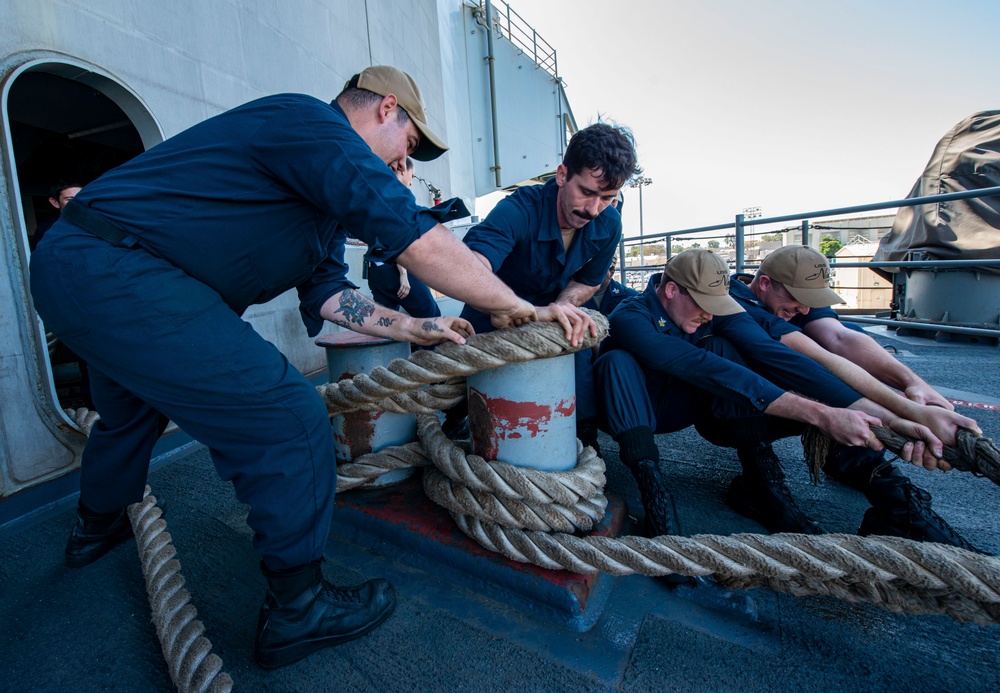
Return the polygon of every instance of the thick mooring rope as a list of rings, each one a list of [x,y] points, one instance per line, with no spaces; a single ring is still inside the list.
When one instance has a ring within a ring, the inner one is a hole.
[[[360,374],[351,379],[319,386],[318,390],[325,402],[331,416],[361,409],[376,411],[429,414],[452,407],[465,396],[461,379],[487,369],[570,353],[594,346],[607,336],[608,328],[607,318],[595,311],[588,311],[598,327],[598,337],[587,336],[578,347],[572,347],[565,338],[563,328],[552,322],[533,322],[517,328],[505,329],[470,337],[464,346],[449,341],[433,349],[414,352],[409,359],[395,359],[386,367],[376,367],[370,374]],[[420,389],[433,384],[426,392]]]
[[[420,416],[418,426],[420,441],[437,470],[425,470],[425,489],[431,498],[449,510],[461,530],[482,546],[515,561],[583,573],[712,576],[729,588],[765,587],[797,596],[828,595],[854,602],[869,602],[895,612],[948,615],[957,620],[982,624],[1000,623],[1000,559],[945,545],[924,543],[891,537],[863,537],[842,534],[816,535],[775,534],[699,535],[692,537],[663,536],[655,538],[574,536],[573,532],[588,531],[604,512],[603,463],[589,447],[579,456],[586,484],[599,480],[591,497],[580,494],[573,472],[545,473],[470,456],[444,436],[436,417]],[[358,462],[371,471],[378,469],[383,451],[360,457]],[[539,477],[560,478],[554,487],[550,482],[544,491],[533,481]],[[406,448],[408,455],[420,456],[413,443]]]
[[[450,511],[462,531],[487,548],[516,561],[584,573],[713,576],[727,586],[737,588],[765,587],[799,596],[825,594],[848,600],[872,602],[892,611],[949,615],[958,620],[979,623],[1000,623],[1000,560],[953,547],[888,537],[860,537],[852,535],[751,535],[641,538],[575,537],[572,532],[588,532],[605,513],[604,464],[589,448],[581,450],[577,470],[555,473],[527,470],[469,455],[445,437],[436,418],[426,415],[451,406],[461,398],[461,379],[484,369],[577,351],[566,342],[561,328],[551,323],[532,323],[525,326],[472,337],[464,347],[449,342],[431,351],[416,351],[409,360],[398,359],[372,373],[318,388],[331,415],[362,409],[418,414],[420,443],[380,451],[338,468],[338,492],[363,486],[389,470],[429,465],[423,486],[430,497]],[[1000,456],[990,440],[960,431],[957,448],[945,446],[944,458],[956,468],[997,480]],[[908,440],[890,430],[872,427],[884,445],[897,452]],[[607,320],[591,310],[600,330],[597,339],[589,338],[578,348],[593,346],[607,335]],[[95,418],[85,411],[67,413],[79,423],[91,426]]]
[[[211,642],[202,635],[206,629],[197,618],[197,610],[190,604],[191,595],[184,587],[185,581],[180,572],[181,568],[161,511],[150,489],[146,486],[143,500],[129,506],[127,510],[136,540],[154,624],[171,679],[180,693],[227,693],[232,690],[233,682],[228,673],[221,672],[223,661],[216,655],[211,653]],[[83,408],[63,410],[88,437],[99,417],[97,413]]]
[[[943,446],[942,459],[950,464],[957,470],[988,478],[996,484],[1000,486],[1000,451],[991,440],[961,427],[956,433],[956,446]],[[905,444],[911,440],[885,427],[872,426],[872,430],[883,444],[895,454],[899,454]]]
[[[1000,559],[948,546],[888,537],[860,537],[852,535],[753,535],[640,538],[577,537],[571,533],[590,531],[605,509],[603,462],[589,449],[581,453],[579,471],[594,482],[593,489],[562,493],[576,472],[547,473],[518,468],[468,455],[444,436],[435,417],[419,416],[418,433],[425,452],[437,469],[425,469],[424,489],[433,500],[449,510],[461,530],[481,545],[512,560],[583,573],[711,575],[730,588],[766,587],[798,596],[825,595],[877,604],[891,611],[949,615],[957,620],[978,623],[1000,623]],[[407,459],[415,466],[429,466],[420,449],[412,444],[361,457],[353,464],[340,467],[351,478],[337,484],[339,492],[365,484],[389,469],[400,469]],[[944,456],[955,468],[995,478],[997,451],[989,440],[960,431],[957,449],[945,445]],[[872,429],[889,449],[898,452],[908,439],[878,426]],[[456,358],[465,376],[477,372],[475,359]],[[395,396],[392,401],[406,411],[421,414],[427,411]],[[380,373],[383,388],[392,383],[419,388],[418,379],[403,383]],[[394,361],[389,370],[396,374],[406,372],[405,361]],[[387,392],[373,388],[367,402],[372,403]],[[454,377],[458,371],[442,370],[435,377]],[[562,340],[561,332],[550,330],[552,343]],[[433,375],[424,371],[420,376],[430,383]],[[360,376],[360,390],[371,384]],[[482,336],[506,336],[507,330]]]
[[[190,603],[191,595],[184,587],[185,581],[180,572],[181,568],[160,510],[147,485],[143,501],[130,505],[127,510],[135,535],[154,623],[171,679],[180,693],[227,693],[232,690],[233,682],[228,673],[222,672],[223,661],[211,651],[211,642],[203,635],[205,628],[197,617],[197,609]]]
[[[976,476],[985,477],[1000,486],[1000,452],[991,440],[968,429],[959,428],[956,434],[956,446],[943,445],[941,458],[957,470],[971,473]],[[809,426],[801,437],[806,461],[812,481],[816,483],[820,483],[820,472],[825,462],[830,443],[829,437],[817,428]],[[882,444],[895,455],[901,454],[904,445],[914,441],[886,427],[872,425],[870,428]]]
[[[894,611],[947,614],[959,620],[995,624],[1000,618],[1000,560],[952,547],[885,537],[859,537],[852,535],[752,535],[607,539],[600,537],[575,537],[569,533],[588,531],[604,512],[603,461],[598,492],[562,500],[539,498],[527,491],[526,471],[473,456],[448,441],[434,417],[420,416],[419,435],[425,451],[438,469],[425,471],[424,488],[430,497],[451,512],[460,528],[478,543],[513,560],[581,572],[712,575],[727,586],[744,588],[764,586],[797,595],[827,594],[851,601],[869,601]],[[991,441],[968,431],[959,431],[957,447],[944,446],[943,457],[957,469],[997,479],[1000,457]],[[395,460],[384,469],[400,469],[403,462],[396,448],[360,457],[356,464],[341,467],[352,475],[350,489],[379,477],[380,454]],[[871,428],[888,449],[898,453],[909,439],[883,427]],[[807,438],[807,446],[819,460],[825,460],[826,437],[821,434]],[[405,451],[416,467],[429,465],[412,443]],[[425,410],[393,398],[405,410],[422,415]],[[474,359],[468,359],[462,369],[471,375]],[[593,472],[581,455],[581,468],[586,475]],[[550,330],[553,343],[562,340],[561,332]],[[393,362],[392,371],[403,372],[400,362]],[[482,337],[507,336],[505,330]],[[439,377],[456,375],[451,371],[439,373]],[[534,472],[551,479],[552,473]],[[338,483],[338,491],[349,487]]]

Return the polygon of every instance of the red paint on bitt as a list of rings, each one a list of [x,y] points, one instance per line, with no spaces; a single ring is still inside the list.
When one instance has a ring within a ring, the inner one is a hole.
[[[469,401],[469,424],[475,452],[488,460],[498,460],[499,447],[502,440],[526,437],[532,438],[538,436],[552,419],[552,408],[532,402],[518,402],[502,398],[489,398],[474,388],[470,388]],[[566,403],[561,401],[560,407]]]
[[[571,591],[578,599],[581,610],[586,607],[589,594],[596,582],[599,574],[580,574],[565,570],[549,570],[530,564],[516,562],[483,548],[460,531],[447,511],[433,503],[422,490],[422,484],[415,478],[392,487],[358,493],[338,494],[335,501],[338,506],[349,508],[364,514],[366,531],[376,527],[380,533],[403,546],[409,545],[408,535],[419,535],[437,543],[442,551],[452,549],[472,555],[480,560],[472,575],[486,581],[503,582],[501,578],[505,572],[518,573]],[[613,494],[608,494],[609,505],[604,519],[588,536],[615,537],[621,535],[628,513],[624,501]],[[442,560],[444,553],[430,552],[424,558]]]
[[[573,398],[567,400],[563,400],[556,404],[555,408],[555,412],[565,417],[572,415],[575,411],[576,407],[575,395]]]

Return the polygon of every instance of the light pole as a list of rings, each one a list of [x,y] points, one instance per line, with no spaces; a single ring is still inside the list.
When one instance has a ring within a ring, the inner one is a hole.
[[[746,248],[745,240],[746,228],[742,225],[737,229],[736,240],[736,263],[737,273],[741,272],[746,260],[745,256]],[[762,216],[760,206],[744,208],[741,217],[743,221],[751,221]],[[749,228],[751,236],[753,235],[755,226],[751,224]]]
[[[639,192],[639,208],[640,230],[640,267],[644,267],[644,237],[643,214],[642,188],[649,185],[653,182],[649,177],[640,176],[631,182],[629,187],[638,188]]]

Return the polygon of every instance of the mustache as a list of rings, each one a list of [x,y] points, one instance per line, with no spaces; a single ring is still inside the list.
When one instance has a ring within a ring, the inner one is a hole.
[[[584,211],[574,210],[573,215],[588,221],[593,220],[595,216]]]

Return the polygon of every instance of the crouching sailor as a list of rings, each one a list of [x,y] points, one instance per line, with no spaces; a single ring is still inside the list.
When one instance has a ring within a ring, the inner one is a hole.
[[[911,435],[925,430],[912,422],[896,420],[890,413],[864,398],[813,361],[771,339],[728,294],[729,272],[725,262],[709,250],[696,249],[682,252],[669,261],[662,275],[655,275],[642,295],[625,300],[611,315],[609,333],[595,366],[606,429],[619,444],[621,460],[636,475],[646,513],[647,532],[654,535],[679,533],[673,502],[663,477],[654,435],[695,426],[701,435],[717,445],[735,448],[744,470],[730,488],[729,495],[754,506],[753,512],[771,531],[821,533],[819,526],[797,507],[786,486],[781,466],[770,445],[776,439],[801,433],[805,424],[812,424],[843,445],[882,448],[870,427],[885,417]],[[925,455],[923,446],[903,452],[906,457]]]
[[[66,548],[66,563],[73,568],[89,564],[132,535],[124,507],[141,500],[153,445],[169,418],[210,450],[216,469],[250,508],[248,518],[267,585],[256,637],[255,657],[262,667],[284,666],[324,647],[361,636],[385,620],[396,606],[393,586],[379,578],[353,588],[336,588],[324,580],[320,567],[330,527],[336,481],[334,441],[325,405],[313,387],[276,348],[239,317],[247,309],[295,287],[309,335],[319,334],[324,319],[359,332],[422,344],[464,340],[472,331],[467,321],[449,316],[423,320],[376,306],[347,281],[338,224],[369,244],[373,255],[416,271],[440,291],[484,309],[499,327],[537,318],[536,310],[502,283],[427,210],[420,207],[391,171],[409,156],[426,161],[442,155],[447,145],[429,128],[420,91],[409,76],[393,67],[375,66],[358,73],[331,104],[296,93],[262,98],[193,126],[89,184],[67,208],[31,260],[31,295],[47,327],[90,364],[94,402],[100,415],[83,454],[79,519]],[[567,339],[581,339],[563,317]]]

